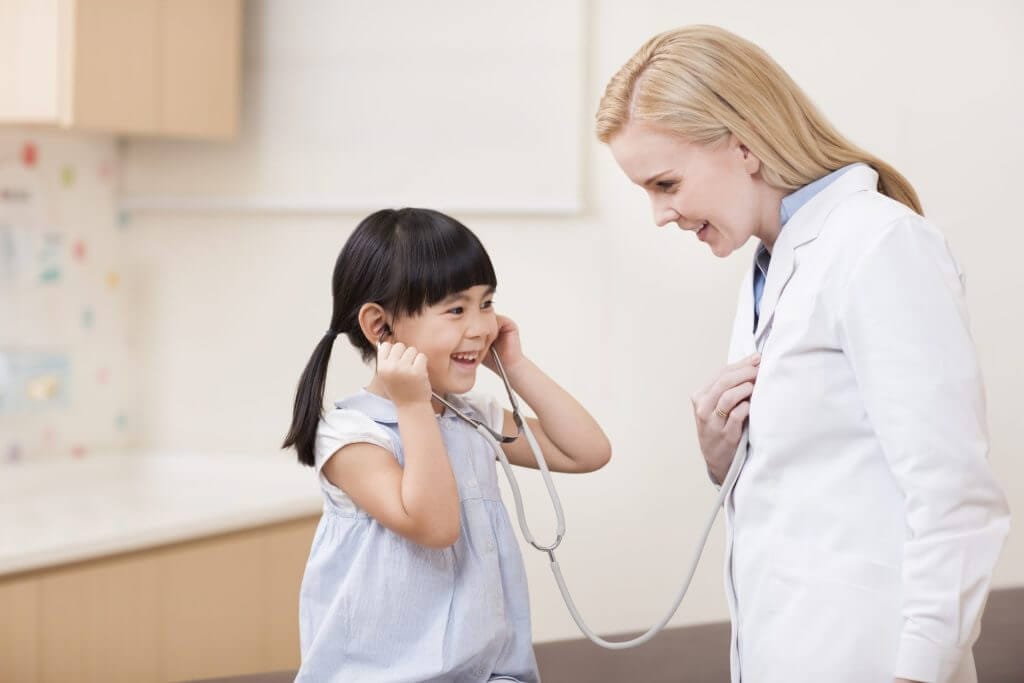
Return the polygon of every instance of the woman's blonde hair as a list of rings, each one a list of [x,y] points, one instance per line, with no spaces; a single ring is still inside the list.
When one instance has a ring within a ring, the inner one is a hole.
[[[879,173],[879,191],[922,214],[921,204],[911,183],[890,165],[850,143],[823,117],[789,75],[758,46],[721,28],[697,24],[668,31],[652,38],[610,79],[596,115],[597,137],[606,144],[629,120],[652,122],[696,144],[715,144],[732,134],[762,161],[761,175],[768,184],[791,191],[850,163],[865,162]]]

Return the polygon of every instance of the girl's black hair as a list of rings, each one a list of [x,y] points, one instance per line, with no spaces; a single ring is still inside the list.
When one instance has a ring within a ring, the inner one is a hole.
[[[361,221],[344,245],[336,261],[332,280],[333,310],[328,330],[316,347],[299,380],[290,428],[282,448],[296,447],[300,463],[311,466],[315,465],[314,444],[321,413],[328,364],[336,336],[344,332],[366,362],[376,354],[375,345],[363,335],[358,319],[360,308],[367,303],[376,303],[394,316],[418,314],[424,307],[434,305],[450,295],[477,285],[498,286],[492,264],[481,242],[469,229],[451,217],[430,209],[404,208],[377,211]]]

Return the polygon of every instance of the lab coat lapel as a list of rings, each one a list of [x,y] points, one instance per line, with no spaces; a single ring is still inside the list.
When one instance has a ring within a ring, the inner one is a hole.
[[[761,350],[766,333],[771,327],[776,306],[795,269],[795,249],[818,236],[815,230],[806,240],[796,243],[797,235],[789,228],[802,227],[806,230],[813,230],[820,226],[814,226],[804,221],[801,226],[788,225],[782,232],[774,247],[762,297],[757,328],[754,334],[754,345]]]
[[[844,198],[855,192],[876,189],[878,174],[867,165],[859,165],[848,171],[804,205],[787,223],[775,243],[760,306],[760,316],[754,335],[754,343],[757,349],[762,349],[765,338],[771,327],[778,302],[795,271],[797,251],[817,238],[828,215]]]
[[[728,363],[733,363],[755,352],[752,333],[753,323],[753,311],[752,266],[747,269],[741,288],[731,338],[728,359]]]

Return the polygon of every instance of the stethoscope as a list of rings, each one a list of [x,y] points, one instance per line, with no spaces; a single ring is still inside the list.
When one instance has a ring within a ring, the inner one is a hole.
[[[565,520],[561,503],[542,452],[528,424],[521,414],[518,402],[509,382],[497,351],[491,346],[490,351],[496,369],[505,387],[512,409],[513,418],[518,432],[512,436],[505,435],[461,411],[441,396],[432,391],[432,396],[458,417],[470,425],[491,444],[504,471],[513,495],[519,527],[526,541],[539,551],[547,553],[551,570],[567,608],[581,632],[595,644],[608,649],[626,649],[646,643],[661,631],[676,613],[691,583],[714,523],[743,466],[747,452],[745,431],[729,470],[721,486],[714,506],[694,550],[685,579],[670,609],[663,618],[643,634],[626,641],[609,641],[600,637],[587,626],[578,610],[566,584],[554,552],[562,542],[565,534]],[[557,523],[554,541],[547,545],[537,542],[526,519],[522,497],[512,468],[501,446],[502,443],[512,443],[524,434],[542,477],[555,513]],[[386,326],[380,337],[381,342],[390,331]]]

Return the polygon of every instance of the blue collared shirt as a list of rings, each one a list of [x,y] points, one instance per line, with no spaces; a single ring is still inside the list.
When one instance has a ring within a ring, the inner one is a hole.
[[[780,208],[780,224],[783,229],[792,216],[815,196],[835,181],[856,164],[850,164],[826,175],[800,188],[783,198]],[[771,254],[762,242],[756,251],[753,281],[754,299],[754,326],[756,330],[760,313],[760,303],[764,289],[771,258]]]

